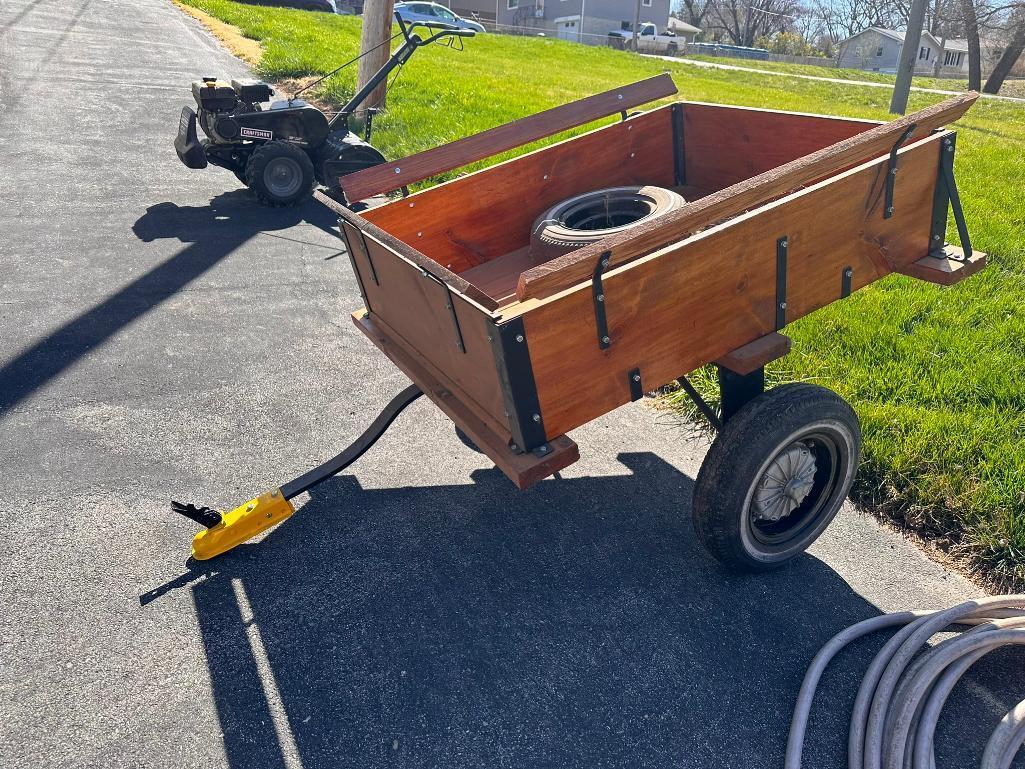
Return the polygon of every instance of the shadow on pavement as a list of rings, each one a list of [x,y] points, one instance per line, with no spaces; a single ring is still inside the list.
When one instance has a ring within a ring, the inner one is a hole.
[[[208,206],[181,206],[168,202],[153,205],[132,225],[134,234],[145,243],[159,239],[176,239],[187,245],[174,255],[119,289],[104,301],[86,310],[14,356],[0,367],[0,416],[67,369],[87,353],[194,281],[254,236],[291,227],[304,221],[331,233],[336,219],[326,207],[312,200],[295,209],[271,209],[256,204],[246,190],[234,190],[213,198]]]
[[[619,455],[629,473],[619,476],[544,481],[527,492],[517,492],[498,470],[475,471],[470,485],[365,490],[349,475],[316,487],[309,502],[260,544],[244,546],[195,570],[210,570],[192,589],[229,765],[236,769],[287,766],[286,754],[294,750],[305,769],[385,767],[703,767],[781,766],[790,713],[805,667],[821,645],[839,629],[879,612],[822,562],[808,555],[781,571],[755,577],[725,573],[692,540],[689,507],[693,481],[650,452]],[[805,767],[844,766],[847,719],[861,673],[883,638],[856,645],[827,676],[812,721]],[[984,735],[964,729],[988,712],[996,719],[1004,712],[996,703],[965,698],[939,735],[939,756],[981,752]],[[202,575],[193,572],[170,585],[179,587]]]

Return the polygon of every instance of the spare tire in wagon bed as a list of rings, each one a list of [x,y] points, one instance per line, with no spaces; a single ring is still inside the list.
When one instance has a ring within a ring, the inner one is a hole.
[[[530,254],[533,261],[540,263],[598,241],[604,238],[679,209],[686,204],[686,200],[675,191],[655,186],[622,186],[597,190],[572,197],[553,206],[536,219],[532,228]]]

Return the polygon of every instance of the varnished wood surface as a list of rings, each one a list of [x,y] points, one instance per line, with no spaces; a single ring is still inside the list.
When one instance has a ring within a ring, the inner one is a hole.
[[[906,129],[915,124],[914,138],[922,137],[962,116],[978,97],[977,93],[969,92],[861,133],[749,179],[739,182],[708,196],[669,215],[565,255],[527,271],[521,277],[517,292],[519,300],[545,297],[589,279],[600,255],[608,251],[611,265],[616,266],[673,242],[679,241],[701,229],[722,221],[871,158],[886,155]]]
[[[924,281],[946,286],[953,285],[975,274],[985,267],[987,260],[987,254],[974,250],[971,257],[965,260],[963,250],[959,247],[947,245],[945,249],[946,257],[927,256],[903,267],[897,271],[905,275]]]
[[[365,212],[362,217],[453,273],[459,273],[528,245],[534,220],[549,207],[575,195],[604,187],[651,184],[666,187],[674,185],[671,113],[668,108],[660,108],[510,160]]]
[[[396,189],[529,143],[674,94],[678,91],[669,74],[661,74],[646,80],[594,95],[531,115],[459,140],[394,161],[343,176],[339,181],[348,201],[356,201]]]
[[[775,331],[776,241],[783,236],[789,237],[787,276],[786,318],[789,322],[842,297],[842,270],[851,267],[853,291],[919,259],[928,252],[934,189],[937,176],[941,133],[902,150],[893,217],[884,220],[882,210],[886,157],[872,161],[606,273],[603,283],[611,346],[603,351],[598,347],[590,283],[529,306],[523,315],[545,428],[555,434],[565,433],[631,400],[628,373],[638,367],[646,387],[656,387]]]
[[[713,361],[718,365],[740,375],[747,375],[775,360],[787,355],[791,349],[791,338],[777,332],[773,332],[744,345]]]
[[[524,489],[579,460],[579,451],[576,443],[566,436],[557,436],[549,441],[549,451],[539,456],[532,453],[516,454],[509,448],[509,434],[497,432],[472,409],[468,407],[469,400],[456,384],[403,343],[387,325],[360,310],[352,315],[355,325],[459,427],[520,489]]]

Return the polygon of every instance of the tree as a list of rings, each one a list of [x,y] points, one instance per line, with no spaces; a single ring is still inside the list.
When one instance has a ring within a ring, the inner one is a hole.
[[[750,47],[754,44],[755,39],[771,31],[780,31],[786,29],[796,13],[798,6],[797,0],[707,0],[709,8],[707,12],[710,20],[715,27],[723,31],[733,44]]]
[[[969,90],[979,90],[981,86],[981,47],[979,33],[978,17],[976,11],[975,0],[960,0],[965,34],[967,40],[969,69],[968,86]]]
[[[681,18],[685,21],[694,26],[702,29],[710,5],[704,0],[682,0],[681,13]]]
[[[1019,8],[1013,15],[1010,21],[1011,38],[982,89],[985,93],[997,94],[1005,79],[1014,65],[1025,50],[1025,10]]]

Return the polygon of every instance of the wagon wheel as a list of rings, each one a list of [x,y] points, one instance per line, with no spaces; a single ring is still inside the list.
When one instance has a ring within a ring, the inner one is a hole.
[[[711,446],[697,476],[692,510],[696,533],[706,548],[725,565],[747,571],[760,571],[778,567],[803,552],[820,535],[839,510],[853,482],[860,455],[861,434],[857,416],[844,400],[828,389],[808,384],[783,385],[754,398],[728,420]]]

